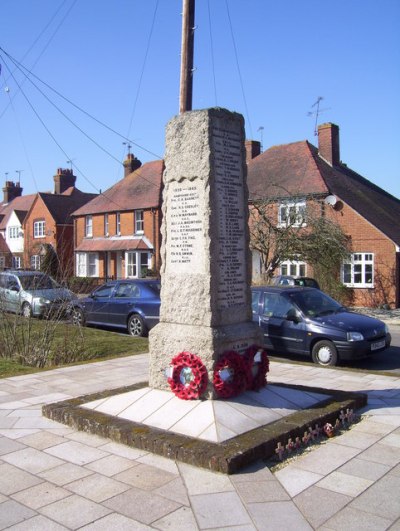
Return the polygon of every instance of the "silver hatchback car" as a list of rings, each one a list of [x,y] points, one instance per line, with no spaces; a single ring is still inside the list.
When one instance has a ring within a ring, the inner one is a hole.
[[[61,286],[53,279],[48,275],[38,271],[12,270],[8,270],[0,273],[0,310],[21,314],[26,317],[34,316],[39,317],[48,317],[52,315],[60,315],[66,311],[71,303],[76,297],[71,291]]]

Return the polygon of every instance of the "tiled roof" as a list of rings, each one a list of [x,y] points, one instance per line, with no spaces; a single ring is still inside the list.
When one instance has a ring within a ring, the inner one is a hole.
[[[10,253],[10,250],[6,242],[1,234],[0,235],[0,253]]]
[[[267,197],[271,198],[278,197],[307,195],[311,193],[322,194],[327,193],[327,187],[313,155],[313,146],[307,140],[289,144],[274,146],[250,161],[248,165],[248,184],[250,201]]]
[[[110,188],[82,207],[75,211],[73,215],[76,216],[99,213],[139,209],[154,208],[160,207],[161,203],[162,177],[164,166],[163,160],[159,160],[146,163]]]
[[[117,238],[113,239],[107,238],[98,238],[96,239],[84,239],[77,247],[75,251],[89,252],[110,251],[148,250],[152,248],[141,238]]]
[[[20,196],[15,198],[9,203],[0,207],[0,213],[2,217],[0,224],[0,230],[5,230],[8,221],[11,214],[14,210],[20,212],[19,217],[23,212],[27,213],[32,205],[37,194],[29,194],[31,195]]]
[[[71,214],[77,209],[83,206],[83,205],[97,197],[97,194],[85,193],[76,188],[72,190],[68,189],[69,193],[65,194],[39,193],[38,195],[43,201],[57,224],[72,224]]]
[[[326,195],[333,194],[343,201],[356,211],[398,245],[400,245],[400,200],[389,194],[343,164],[332,167],[318,155],[318,149],[307,141],[302,141],[294,143],[272,147],[248,163],[248,183],[250,200],[266,198],[278,198],[315,195]]]

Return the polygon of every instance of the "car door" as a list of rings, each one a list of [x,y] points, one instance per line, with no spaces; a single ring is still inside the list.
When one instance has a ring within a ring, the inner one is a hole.
[[[5,309],[12,312],[16,313],[20,313],[20,292],[21,288],[19,284],[17,279],[11,275],[6,276],[6,283],[4,295],[4,299]]]
[[[90,301],[85,303],[85,309],[86,321],[89,322],[101,324],[110,324],[109,309],[112,296],[114,289],[114,285],[105,284],[107,285],[102,286],[93,292],[90,297]]]
[[[112,297],[110,298],[109,309],[109,314],[110,324],[120,327],[126,327],[128,316],[140,296],[140,290],[136,283],[131,281],[127,282],[121,282],[117,285]]]
[[[260,325],[263,331],[265,345],[278,352],[285,353],[304,353],[306,341],[306,330],[304,322],[295,306],[281,293],[277,292],[264,292],[262,308],[262,313],[260,316]]]

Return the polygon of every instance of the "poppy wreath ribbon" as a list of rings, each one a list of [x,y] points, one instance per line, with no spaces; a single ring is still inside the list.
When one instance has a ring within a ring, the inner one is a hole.
[[[251,345],[245,352],[244,356],[247,362],[250,379],[248,390],[258,390],[263,387],[267,384],[267,374],[269,370],[269,361],[267,351],[256,345]]]
[[[250,376],[249,373],[247,360],[236,352],[232,350],[223,353],[217,361],[214,368],[213,383],[215,391],[221,398],[227,398],[236,396],[245,391],[249,383]]]
[[[173,358],[171,362],[172,370],[172,375],[168,378],[168,382],[173,393],[179,398],[185,400],[197,399],[204,393],[207,387],[208,380],[208,376],[206,368],[199,357],[189,352],[182,352]]]

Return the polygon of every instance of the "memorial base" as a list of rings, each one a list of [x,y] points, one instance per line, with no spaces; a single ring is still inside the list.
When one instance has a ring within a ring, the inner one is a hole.
[[[207,391],[200,398],[207,399],[218,398],[212,385],[214,364],[224,352],[233,350],[241,354],[249,347],[253,345],[262,346],[262,337],[259,327],[251,322],[238,323],[240,324],[211,327],[165,323],[160,323],[150,331],[149,344],[152,355],[152,362],[150,366],[149,386],[156,389],[165,390],[170,390],[166,374],[172,359],[181,352],[189,352],[199,357],[207,369],[208,377]]]

